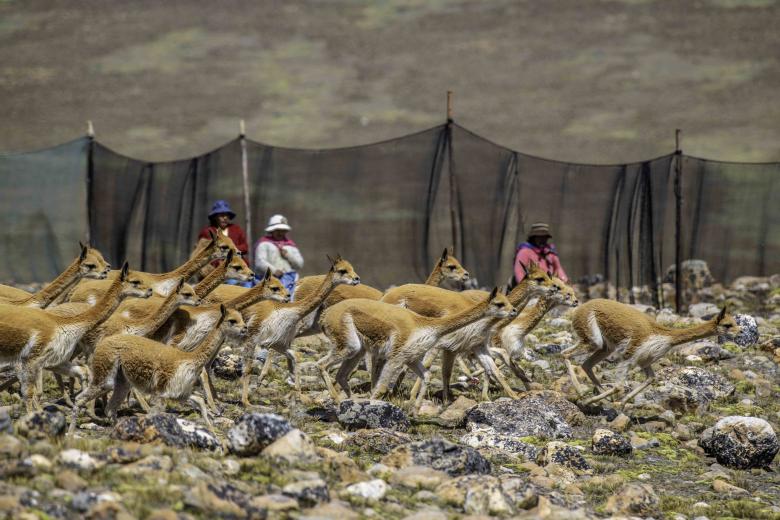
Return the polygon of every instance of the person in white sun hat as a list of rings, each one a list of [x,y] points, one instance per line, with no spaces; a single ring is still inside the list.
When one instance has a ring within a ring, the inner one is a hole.
[[[293,240],[287,237],[287,233],[291,230],[287,220],[283,215],[278,214],[271,216],[265,229],[266,234],[255,243],[254,265],[256,273],[265,273],[269,267],[273,275],[280,279],[290,293],[292,299],[298,277],[298,272],[303,266],[304,260],[297,246]]]

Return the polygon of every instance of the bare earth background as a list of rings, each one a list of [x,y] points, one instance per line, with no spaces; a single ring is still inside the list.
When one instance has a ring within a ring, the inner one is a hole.
[[[409,0],[379,3],[339,0],[314,2],[186,1],[0,1],[0,151],[25,150],[53,145],[83,134],[87,118],[93,120],[100,140],[121,152],[149,160],[180,158],[204,152],[236,136],[240,117],[247,121],[247,135],[258,141],[294,147],[330,147],[366,143],[404,134],[443,122],[446,89],[455,90],[455,120],[480,134],[523,152],[570,161],[609,163],[647,158],[673,150],[675,126],[683,129],[685,153],[735,161],[780,161],[780,30],[780,3],[770,0],[706,0],[675,2],[646,0],[600,1],[567,0],[466,2],[435,0]]]

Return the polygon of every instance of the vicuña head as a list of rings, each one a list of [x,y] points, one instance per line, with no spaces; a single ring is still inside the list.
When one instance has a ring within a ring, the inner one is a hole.
[[[718,315],[713,319],[716,326],[716,333],[718,336],[727,335],[737,335],[741,332],[741,328],[738,324],[733,316],[727,311],[727,307],[724,305]]]
[[[519,262],[525,273],[523,280],[528,284],[528,288],[537,294],[543,294],[547,292],[557,291],[561,288],[553,282],[551,275],[542,269],[533,261],[527,266],[521,262]]]
[[[268,268],[261,283],[262,285],[260,300],[272,300],[286,303],[290,301],[290,295],[289,291],[278,278],[272,276],[270,268]]]
[[[79,273],[82,278],[103,279],[107,277],[111,267],[109,263],[105,261],[102,255],[98,250],[78,242],[81,250],[80,256]]]
[[[226,266],[224,278],[238,280],[242,282],[246,282],[252,280],[254,277],[254,273],[247,265],[243,258],[232,250],[230,250],[225,260]]]
[[[220,311],[221,317],[216,327],[220,328],[228,337],[237,338],[244,337],[247,333],[247,326],[240,312],[234,309],[227,308],[224,304],[220,304]]]
[[[134,271],[130,271],[127,262],[125,262],[122,267],[119,277],[120,282],[122,282],[122,288],[121,295],[126,296],[142,298],[148,298],[152,296],[153,290],[149,283],[144,280],[143,273],[139,273]]]
[[[333,284],[336,285],[342,284],[347,285],[358,285],[360,282],[360,277],[355,271],[352,265],[346,260],[342,258],[339,253],[335,258],[332,258],[328,255],[326,255],[331,264],[330,272],[333,277]]]
[[[486,316],[490,316],[502,319],[507,318],[514,318],[518,313],[516,308],[511,303],[504,292],[499,291],[498,287],[494,287],[489,296],[487,302],[487,307],[484,314]]]
[[[551,295],[555,304],[570,307],[577,307],[579,303],[576,293],[572,286],[568,285],[556,276],[550,275],[551,278],[557,290]]]
[[[470,277],[469,273],[453,255],[452,248],[445,248],[438,262],[437,267],[440,270],[442,278],[453,282],[464,283],[468,281]]]

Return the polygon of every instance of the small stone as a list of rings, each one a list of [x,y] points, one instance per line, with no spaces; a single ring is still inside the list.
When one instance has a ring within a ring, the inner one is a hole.
[[[584,423],[584,416],[577,407],[560,394],[553,392],[531,392],[516,400],[505,399],[480,404],[467,413],[467,425],[469,430],[491,431],[496,433],[510,435],[517,437],[530,436],[555,439],[570,438],[572,434],[571,424]]]
[[[42,455],[38,454],[34,454],[29,457],[25,460],[31,465],[35,468],[40,471],[47,472],[51,470],[54,464],[46,457]]]
[[[772,427],[768,422],[762,419],[753,417],[729,416],[719,420],[713,428],[709,428],[702,433],[698,443],[708,455],[715,457],[720,464],[739,469],[744,469],[768,467],[780,449],[780,444]]]
[[[620,513],[641,516],[653,516],[657,515],[659,511],[660,501],[653,488],[648,484],[626,484],[615,494],[611,495],[607,501],[605,508],[606,512],[614,514]]]
[[[611,429],[617,432],[622,432],[627,430],[630,425],[631,421],[629,417],[621,413],[614,419],[609,423]]]
[[[711,303],[697,303],[689,306],[689,315],[696,318],[703,319],[717,314],[721,311],[717,306]]]
[[[388,491],[389,487],[385,481],[380,479],[375,479],[369,481],[361,482],[348,486],[345,490],[348,495],[370,500],[381,500]]]
[[[441,413],[442,409],[441,405],[436,404],[429,400],[423,400],[420,407],[418,411],[418,415],[424,417],[436,417]]]
[[[492,476],[485,476],[469,475],[452,479],[439,486],[436,490],[437,495],[446,503],[458,507],[462,507],[467,514],[478,515],[489,515],[504,516],[514,514],[515,510],[512,499],[505,493],[499,480]]]
[[[163,413],[149,415],[129,417],[123,417],[118,420],[111,433],[112,438],[139,443],[147,443],[159,440],[170,446],[196,448],[217,451],[222,450],[222,444],[213,432],[191,421],[179,418],[172,414]]]
[[[57,486],[68,491],[74,492],[88,488],[88,482],[86,481],[73,471],[69,470],[62,470],[56,475],[55,480]]]
[[[390,477],[390,483],[395,485],[413,489],[422,489],[433,490],[443,482],[450,479],[446,472],[436,470],[425,466],[411,466],[402,468],[395,472]]]
[[[199,511],[202,516],[211,517],[246,518],[265,517],[266,510],[259,508],[252,508],[251,503],[252,497],[242,492],[232,485],[225,483],[216,483],[198,482],[193,486],[185,491],[183,503]]]
[[[660,442],[657,438],[645,439],[633,434],[630,439],[631,444],[634,449],[641,450],[653,448],[660,446]]]
[[[299,509],[299,504],[294,498],[279,494],[272,494],[257,496],[251,499],[251,504],[255,507],[261,510],[266,510],[269,512],[280,513],[284,512],[295,511]]]
[[[26,452],[26,445],[19,439],[12,435],[4,434],[0,434],[0,460],[12,460],[21,458]]]
[[[125,443],[121,445],[109,447],[105,452],[105,457],[108,462],[119,463],[123,464],[133,462],[143,457],[143,453],[140,445],[133,443]]]
[[[11,406],[0,406],[0,433],[13,433],[13,424],[10,416]]]
[[[758,343],[759,335],[758,325],[755,318],[749,315],[743,314],[733,314],[734,319],[740,328],[740,332],[736,335],[728,334],[718,338],[719,343],[723,343],[730,341],[744,348],[750,347]]]
[[[339,403],[338,420],[343,427],[351,430],[371,428],[385,428],[397,431],[407,431],[410,425],[409,419],[401,409],[385,401],[373,400],[354,400],[348,399]]]
[[[346,439],[342,445],[346,448],[358,448],[362,451],[372,453],[387,454],[398,446],[412,441],[411,436],[405,433],[385,428],[378,428],[376,429],[362,429],[357,431]]]
[[[620,456],[623,457],[630,456],[633,450],[632,446],[629,440],[623,436],[609,430],[601,429],[597,429],[592,438],[592,449],[595,454]]]
[[[460,442],[470,447],[479,449],[486,448],[490,448],[517,455],[520,455],[527,460],[535,460],[538,454],[537,448],[527,443],[517,440],[514,436],[495,433],[489,430],[487,431],[473,431],[466,434],[460,438]]]
[[[478,452],[472,448],[455,444],[440,438],[433,438],[428,440],[405,444],[396,448],[382,459],[382,463],[392,467],[400,468],[415,465],[421,465],[444,471],[451,476],[458,476],[473,473],[479,473],[486,474],[490,472],[490,463]]]
[[[332,519],[345,520],[358,520],[359,514],[350,509],[347,504],[336,500],[333,500],[327,503],[320,504],[303,512],[299,518],[302,520],[328,520]]]
[[[591,468],[578,449],[559,441],[551,441],[542,449],[537,458],[537,463],[545,466],[549,464],[558,464],[582,472],[589,472]]]
[[[225,459],[222,461],[223,471],[226,475],[231,476],[238,475],[241,470],[241,466],[239,462],[234,459]]]
[[[128,475],[139,474],[154,471],[169,472],[174,468],[173,460],[169,456],[150,455],[123,467],[119,471],[120,473]]]
[[[16,433],[21,436],[30,439],[43,439],[51,437],[59,437],[65,433],[66,425],[66,419],[63,413],[58,411],[53,411],[42,410],[29,413],[20,418],[15,424]]]
[[[63,450],[59,455],[59,460],[64,466],[84,471],[91,471],[102,465],[98,460],[94,458],[89,454],[80,450],[74,449],[69,449],[67,450]]]
[[[478,404],[477,402],[462,395],[461,395],[440,414],[439,418],[455,427],[463,424],[467,413]]]
[[[269,458],[281,460],[292,463],[295,462],[314,461],[319,459],[314,444],[305,433],[297,429],[293,429],[272,443],[262,450],[261,454]]]
[[[121,500],[121,497],[115,493],[109,492],[80,491],[82,492],[75,493],[71,502],[71,507],[81,512],[87,512],[95,505],[102,502],[117,502]]]
[[[258,454],[267,446],[277,439],[291,431],[292,427],[287,420],[276,414],[248,413],[243,415],[229,431],[228,436],[229,447],[232,452],[244,456],[249,456]]]
[[[713,481],[712,486],[713,490],[719,493],[727,494],[732,495],[750,495],[750,492],[742,488],[735,486],[724,481],[724,480],[717,479]]]
[[[313,505],[320,502],[324,502],[329,501],[330,497],[327,485],[323,480],[318,479],[293,482],[283,487],[282,492],[283,494],[297,499],[302,505]]]
[[[212,364],[212,368],[214,375],[222,379],[229,380],[237,380],[243,375],[243,362],[240,356],[222,351],[216,356]]]

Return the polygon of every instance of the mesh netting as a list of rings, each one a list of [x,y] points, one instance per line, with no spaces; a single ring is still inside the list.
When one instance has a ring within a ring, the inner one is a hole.
[[[455,246],[457,255],[483,286],[504,283],[510,276],[515,249],[533,222],[549,222],[564,266],[572,279],[599,273],[617,287],[647,285],[655,289],[666,268],[675,262],[676,235],[675,154],[630,164],[591,165],[560,162],[530,156],[496,145],[454,123],[367,146],[325,150],[290,149],[246,141],[252,240],[258,240],[270,214],[283,213],[293,225],[292,236],[307,259],[302,275],[321,272],[327,267],[326,253],[340,253],[351,261],[367,283],[383,288],[393,284],[423,280],[444,247]],[[0,224],[4,259],[24,257],[24,262],[4,261],[0,267],[0,279],[22,282],[51,280],[77,252],[77,241],[88,236],[114,266],[127,259],[134,268],[155,272],[169,271],[188,258],[213,200],[225,198],[239,215],[236,222],[244,226],[245,206],[241,140],[237,139],[209,153],[191,159],[156,163],[131,159],[86,138],[43,151],[0,156]],[[725,163],[682,156],[682,258],[700,258],[708,262],[715,278],[725,281],[744,274],[765,275],[780,271],[780,164]]]
[[[48,149],[30,152],[10,154],[0,154],[0,258],[0,279],[21,282],[44,281],[54,279],[79,252],[79,240],[85,240],[87,226],[85,177],[89,139],[82,138]]]

